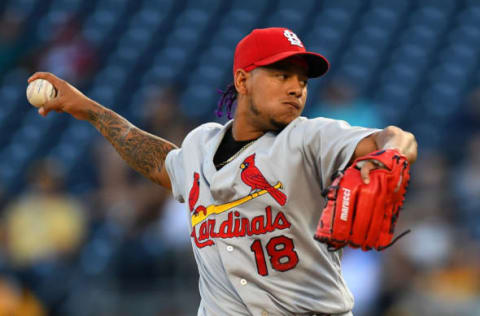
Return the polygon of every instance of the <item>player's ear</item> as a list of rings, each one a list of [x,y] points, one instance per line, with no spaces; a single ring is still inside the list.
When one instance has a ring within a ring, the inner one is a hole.
[[[238,94],[246,94],[247,92],[247,80],[249,76],[249,73],[242,69],[237,69],[235,73],[234,80],[234,84]]]

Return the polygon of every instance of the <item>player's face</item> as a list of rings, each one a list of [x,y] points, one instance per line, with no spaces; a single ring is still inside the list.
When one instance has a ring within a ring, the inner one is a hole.
[[[304,108],[307,96],[307,81],[308,79],[306,65],[296,57],[298,59],[287,59],[269,66],[257,68],[253,70],[247,84],[248,86],[248,104],[250,117],[256,125],[260,125],[265,130],[281,130],[301,114]]]

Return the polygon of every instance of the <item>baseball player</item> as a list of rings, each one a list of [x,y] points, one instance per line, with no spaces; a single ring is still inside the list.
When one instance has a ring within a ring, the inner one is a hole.
[[[224,125],[213,123],[203,124],[189,133],[179,148],[166,140],[138,129],[121,116],[90,99],[66,82],[49,73],[35,73],[28,81],[40,78],[50,81],[58,91],[58,96],[38,110],[43,117],[51,111],[66,112],[78,119],[88,121],[106,137],[128,164],[146,177],[172,191],[174,198],[187,204],[185,215],[190,225],[192,246],[200,274],[199,289],[202,297],[197,315],[351,315],[354,300],[341,274],[341,251],[330,251],[326,244],[314,240],[315,227],[325,205],[322,191],[328,187],[334,174],[350,165],[356,159],[378,150],[393,150],[412,163],[417,159],[417,144],[412,134],[392,126],[380,130],[349,126],[346,122],[323,118],[308,119],[300,115],[306,103],[308,79],[324,75],[329,67],[327,60],[319,54],[307,51],[296,34],[285,28],[255,29],[239,42],[235,50],[233,70],[233,85],[224,93],[219,110],[225,105],[229,113],[236,102],[235,118]],[[367,185],[379,164],[368,158],[359,168],[362,181]],[[343,208],[348,206],[348,196],[343,193]]]

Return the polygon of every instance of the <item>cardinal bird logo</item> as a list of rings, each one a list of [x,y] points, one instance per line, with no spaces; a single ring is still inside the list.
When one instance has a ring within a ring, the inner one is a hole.
[[[190,190],[188,201],[189,205],[190,212],[194,212],[194,214],[201,212],[206,215],[207,213],[206,208],[202,205],[200,205],[195,208],[195,206],[197,203],[199,196],[200,188],[199,173],[195,172],[194,171],[193,178],[193,182],[192,187]]]
[[[199,180],[199,173],[195,172],[194,171],[193,178],[194,178],[193,181],[192,187],[190,190],[188,202],[190,211],[193,212],[195,207],[196,202],[197,203],[199,196],[200,183]]]
[[[286,204],[287,197],[286,195],[271,185],[265,178],[261,172],[255,165],[255,153],[246,158],[240,166],[241,170],[241,179],[246,185],[250,186],[252,191],[257,190],[266,190],[270,195],[274,199],[282,206]]]

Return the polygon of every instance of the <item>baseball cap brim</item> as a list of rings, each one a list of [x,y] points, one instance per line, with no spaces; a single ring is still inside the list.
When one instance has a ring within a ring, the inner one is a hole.
[[[254,63],[255,66],[267,66],[287,58],[294,56],[300,56],[304,57],[308,65],[308,78],[314,78],[319,77],[323,75],[328,71],[330,66],[328,60],[323,56],[317,53],[307,52],[290,51],[280,53],[261,60]]]

